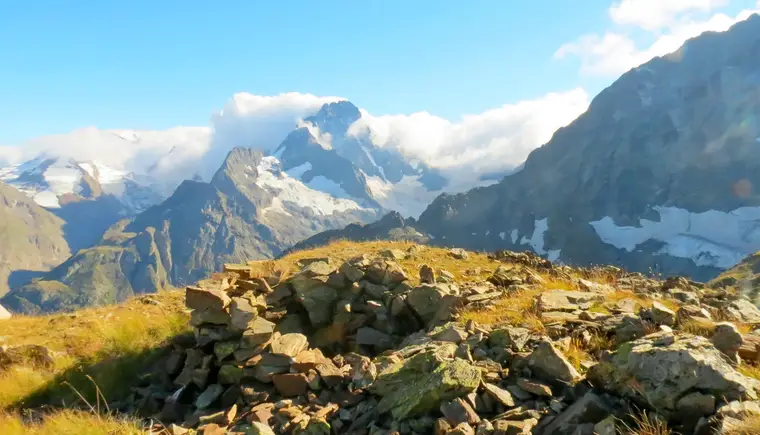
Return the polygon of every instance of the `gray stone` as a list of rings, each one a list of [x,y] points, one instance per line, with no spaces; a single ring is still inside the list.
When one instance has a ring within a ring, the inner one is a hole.
[[[321,285],[309,289],[301,290],[297,290],[297,297],[301,304],[307,312],[313,327],[321,327],[329,324],[331,320],[333,309],[333,305],[339,296],[337,290],[331,287],[325,285]]]
[[[379,259],[372,262],[366,269],[366,278],[376,284],[392,287],[408,279],[400,265],[393,261]]]
[[[436,280],[433,268],[425,264],[420,267],[419,274],[420,282],[424,284],[435,284]]]
[[[258,316],[258,310],[246,299],[238,297],[232,299],[230,306],[230,329],[237,331],[245,331]]]
[[[548,397],[552,397],[552,391],[549,385],[536,381],[523,378],[518,378],[517,382],[517,386],[526,391],[532,394],[539,396]]]
[[[541,311],[575,311],[581,309],[588,309],[596,303],[604,300],[604,296],[597,293],[561,290],[551,290],[540,294],[537,299],[537,308]]]
[[[348,281],[353,282],[359,282],[364,276],[364,271],[358,267],[353,265],[347,261],[341,266],[340,271],[345,276]]]
[[[221,396],[224,391],[224,387],[219,384],[211,384],[199,395],[195,402],[196,408],[201,409],[205,409],[209,407]]]
[[[509,407],[514,407],[515,405],[514,399],[508,391],[501,388],[495,385],[487,383],[482,383],[483,387],[486,392],[504,406]]]
[[[659,302],[653,301],[650,311],[651,318],[654,323],[659,325],[674,326],[676,321],[676,313],[671,310]]]
[[[429,285],[431,284],[424,284],[414,288],[407,297],[407,303],[418,316],[427,324],[433,321],[441,304],[443,297],[448,294],[448,288],[443,284]]]
[[[462,328],[452,324],[437,328],[431,333],[431,338],[437,341],[442,341],[456,343],[458,344],[467,339],[468,335],[466,331]]]
[[[363,345],[370,345],[382,350],[389,349],[393,346],[393,339],[390,335],[369,327],[362,327],[357,331],[356,338],[356,343]]]
[[[579,381],[582,377],[559,350],[558,351],[550,341],[542,340],[528,358],[528,365],[533,372],[539,377],[547,381],[552,382],[561,381],[559,382],[573,383]]]
[[[188,308],[195,310],[215,310],[220,311],[225,309],[229,303],[230,299],[225,292],[218,290],[212,290],[195,287],[187,287],[185,294],[185,303]]]
[[[730,322],[721,322],[716,324],[713,336],[711,338],[713,345],[727,357],[732,364],[738,364],[740,361],[739,350],[744,341],[742,335],[734,324]]]
[[[494,347],[509,348],[516,352],[521,352],[530,338],[530,332],[527,328],[513,327],[508,327],[506,328],[498,329],[491,332],[489,336],[489,343]]]
[[[711,320],[712,318],[710,314],[704,309],[697,306],[686,305],[680,307],[677,311],[676,316],[676,320],[677,324],[681,325],[685,323],[694,318]]]
[[[372,283],[372,282],[365,280],[359,282],[360,287],[366,291],[368,295],[374,299],[378,300],[382,299],[385,293],[389,291],[389,290],[386,286]]]
[[[442,403],[440,406],[440,411],[452,426],[456,426],[462,423],[467,423],[471,425],[479,423],[480,419],[478,415],[475,411],[466,401],[461,398],[457,398],[450,401]]]
[[[728,306],[724,307],[723,310],[724,315],[730,320],[747,323],[760,323],[760,309],[749,301],[743,298],[731,302]]]
[[[191,312],[190,323],[191,326],[198,327],[205,325],[230,325],[230,314],[225,310],[220,310],[212,308],[208,308],[203,310],[194,310]]]
[[[576,425],[586,423],[596,424],[608,416],[611,410],[605,402],[598,396],[592,392],[588,392],[584,396],[577,400],[556,417],[544,428],[543,433],[546,434],[558,435],[571,434]]]
[[[271,339],[274,332],[275,324],[257,316],[249,326],[249,328],[244,332],[240,342],[240,348],[252,348],[266,343]]]
[[[614,416],[610,415],[610,416],[595,424],[593,429],[594,431],[594,435],[617,435],[620,433],[617,428],[616,419]]]
[[[656,333],[635,341],[623,344],[616,351],[605,354],[599,363],[589,369],[588,376],[593,385],[603,388],[630,399],[642,406],[650,407],[669,418],[675,410],[678,400],[695,389],[729,400],[757,399],[760,382],[742,375],[734,370],[723,358],[722,354],[704,337],[687,335],[674,337],[671,333]]]
[[[245,435],[275,435],[274,431],[271,427],[266,424],[254,421],[250,422],[251,426],[246,432]]]
[[[699,417],[712,415],[715,411],[716,407],[716,399],[713,395],[705,394],[697,392],[693,392],[681,397],[676,404],[676,408],[681,420],[688,418],[694,418],[695,420]]]
[[[464,249],[460,248],[454,248],[449,251],[449,255],[456,259],[463,260],[465,260],[469,258],[469,254]]]

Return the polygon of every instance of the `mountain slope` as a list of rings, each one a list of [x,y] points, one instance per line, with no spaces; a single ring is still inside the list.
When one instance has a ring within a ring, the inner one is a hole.
[[[264,156],[259,152],[239,148],[233,150],[210,182],[185,181],[166,201],[145,211],[130,221],[123,221],[109,230],[99,245],[81,251],[39,280],[13,291],[2,300],[3,305],[16,312],[56,311],[120,301],[131,295],[149,292],[171,285],[182,285],[194,282],[221,268],[225,263],[273,257],[289,246],[320,231],[375,219],[377,211],[352,200],[336,198],[310,188],[281,170],[277,158]]]
[[[70,255],[69,248],[64,238],[64,221],[36,204],[22,193],[0,181],[0,296],[6,293],[12,285],[20,284],[34,275],[49,270],[63,261]]]
[[[623,75],[594,99],[587,112],[565,128],[558,130],[547,144],[531,153],[522,170],[505,178],[501,183],[459,195],[442,195],[419,218],[419,226],[439,242],[484,249],[529,247],[540,254],[572,263],[618,263],[635,270],[685,274],[708,279],[760,248],[760,146],[760,18],[756,15],[723,33],[708,33],[689,41],[674,54],[653,60]]]

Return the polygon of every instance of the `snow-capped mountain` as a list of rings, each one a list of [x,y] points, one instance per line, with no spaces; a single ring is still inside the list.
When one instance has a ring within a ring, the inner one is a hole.
[[[124,214],[134,214],[163,200],[158,182],[147,176],[141,176],[112,168],[96,161],[87,161],[79,162],[72,159],[42,156],[20,164],[0,169],[0,180],[16,188],[34,200],[37,204],[50,209],[59,209],[69,203],[84,200],[92,200],[104,195],[113,195],[124,207]]]
[[[325,104],[315,115],[303,119],[276,149],[273,156],[279,160],[283,169],[314,189],[330,193],[335,190],[339,195],[347,195],[358,200],[363,200],[380,208],[397,211],[406,216],[418,216],[432,199],[444,191],[448,181],[434,169],[418,161],[411,161],[394,149],[377,147],[373,142],[369,131],[353,128],[362,116],[360,110],[348,100]]]

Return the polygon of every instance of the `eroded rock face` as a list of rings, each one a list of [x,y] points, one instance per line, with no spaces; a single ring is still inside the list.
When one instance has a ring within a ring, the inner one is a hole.
[[[722,354],[706,338],[698,336],[679,336],[669,332],[655,334],[621,345],[616,352],[610,354],[588,372],[588,378],[595,386],[631,399],[643,406],[652,407],[662,414],[671,414],[676,410],[679,399],[694,391],[708,392],[717,397],[724,397],[728,400],[756,399],[760,390],[760,384],[757,380],[741,375],[723,359]]]

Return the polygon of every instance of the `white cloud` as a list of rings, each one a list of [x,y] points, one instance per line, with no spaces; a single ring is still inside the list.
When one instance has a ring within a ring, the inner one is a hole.
[[[556,129],[569,123],[586,110],[589,104],[589,96],[583,89],[578,88],[567,92],[551,93],[539,98],[506,105],[475,115],[466,115],[458,122],[451,122],[425,112],[403,115],[374,116],[364,111],[361,119],[351,127],[350,133],[361,134],[369,130],[374,142],[379,146],[396,148],[406,156],[419,159],[434,167],[440,168],[455,179],[476,178],[481,174],[512,169],[522,163],[531,151],[549,140]]]
[[[609,7],[610,18],[617,24],[631,24],[650,31],[654,31],[671,25],[674,21],[685,13],[698,12],[706,13],[726,5],[729,0],[623,0]]]
[[[725,0],[624,0],[610,7],[609,11],[613,24],[603,35],[595,34],[584,35],[573,42],[562,45],[554,54],[554,58],[564,58],[571,55],[579,57],[581,61],[581,73],[586,75],[607,76],[615,77],[654,58],[675,52],[687,40],[708,31],[725,31],[734,24],[747,18],[754,13],[760,12],[760,0],[756,9],[743,10],[733,16],[718,12],[708,16],[704,14],[726,4]]]
[[[151,174],[172,186],[198,173],[207,181],[219,167],[229,150],[237,146],[273,151],[293,128],[303,124],[301,119],[314,113],[325,103],[343,99],[338,97],[320,97],[308,94],[290,93],[274,96],[259,96],[240,92],[233,96],[220,111],[211,116],[211,127],[178,127],[163,131],[101,130],[93,127],[83,128],[64,134],[41,137],[14,147],[0,147],[0,159],[19,161],[29,159],[43,153],[81,160],[95,160],[117,169]],[[441,170],[461,186],[469,187],[483,173],[510,170],[522,163],[531,151],[549,140],[556,129],[570,122],[588,108],[589,97],[583,89],[578,88],[565,92],[551,93],[536,99],[509,104],[477,114],[463,116],[460,121],[454,122],[423,112],[408,114],[375,116],[362,109],[362,118],[350,128],[353,134],[370,133],[378,146],[395,148],[411,159],[418,159]],[[329,147],[332,137],[312,129],[325,147]]]

